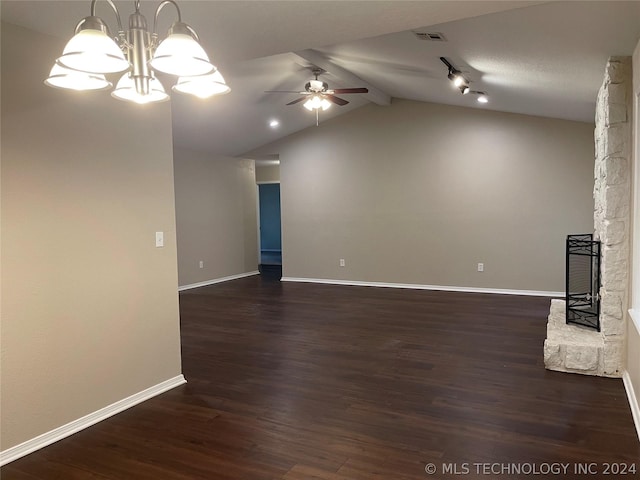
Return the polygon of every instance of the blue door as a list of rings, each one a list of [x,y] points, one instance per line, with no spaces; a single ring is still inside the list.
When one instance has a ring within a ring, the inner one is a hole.
[[[281,237],[281,222],[280,199],[280,184],[259,184],[259,207],[260,229],[260,264],[267,265],[282,265]]]

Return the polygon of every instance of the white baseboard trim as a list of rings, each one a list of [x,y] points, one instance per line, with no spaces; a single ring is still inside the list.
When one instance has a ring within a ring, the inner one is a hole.
[[[565,292],[539,291],[488,288],[470,287],[444,286],[434,285],[409,284],[376,282],[370,282],[346,280],[323,279],[288,277],[282,277],[280,281],[287,282],[298,282],[340,285],[376,287],[426,290],[431,290],[448,291],[472,293],[483,293],[513,295],[554,297],[565,298]]]
[[[215,279],[205,281],[182,286],[177,287],[179,292],[186,290],[192,289],[233,280],[255,275],[259,274],[259,271],[255,270],[257,271],[248,272]]]
[[[57,428],[8,449],[0,452],[0,466],[4,465],[20,458],[80,431],[127,409],[178,386],[186,383],[186,378],[181,374],[114,403]]]
[[[632,414],[637,434],[640,440],[640,407],[629,373],[625,371],[622,377],[630,407],[631,407]]]

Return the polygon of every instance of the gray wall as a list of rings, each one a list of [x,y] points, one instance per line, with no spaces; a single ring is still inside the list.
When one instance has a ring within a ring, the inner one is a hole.
[[[279,165],[260,165],[256,164],[256,182],[261,183],[275,183],[280,181],[280,176]]]
[[[116,101],[104,92],[82,94],[49,88],[42,84],[55,58],[60,55],[65,41],[3,23],[1,29],[2,104],[1,109],[2,206],[1,265],[2,290],[1,381],[1,450],[6,449],[181,374],[173,182],[171,116],[169,104],[144,108]],[[155,231],[164,231],[165,248],[155,248]]]
[[[391,107],[367,106],[254,151],[253,155],[279,155],[282,193],[283,276],[311,278],[467,287],[548,291],[564,291],[564,240],[568,233],[592,232],[594,143],[591,124],[408,101],[394,101]],[[476,272],[478,262],[484,263],[485,272]],[[339,258],[345,258],[346,267],[339,267]]]
[[[253,160],[239,160],[234,158],[213,156],[205,153],[176,148],[174,155],[179,284],[184,286],[257,270],[257,197],[254,164]],[[204,261],[204,268],[199,268],[199,261]]]

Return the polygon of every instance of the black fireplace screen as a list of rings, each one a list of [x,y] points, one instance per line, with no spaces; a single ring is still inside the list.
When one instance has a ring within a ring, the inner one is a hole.
[[[600,284],[600,265],[601,245],[599,241],[594,241],[592,234],[583,234],[581,235],[568,235],[566,243],[566,322],[592,328],[600,332],[600,323],[599,319],[600,309],[600,298],[599,294]]]

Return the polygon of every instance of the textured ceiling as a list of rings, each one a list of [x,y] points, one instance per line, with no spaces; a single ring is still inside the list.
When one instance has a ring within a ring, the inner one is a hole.
[[[640,2],[543,2],[425,1],[364,1],[225,1],[178,1],[184,20],[197,30],[204,46],[232,89],[230,94],[204,102],[173,94],[174,143],[179,146],[236,156],[278,138],[315,124],[315,117],[299,105],[285,106],[295,95],[264,94],[265,90],[299,90],[311,78],[309,61],[293,53],[310,49],[329,66],[323,79],[335,88],[367,85],[393,97],[592,122],[596,95],[608,55],[630,55],[640,36]],[[70,37],[76,22],[89,13],[89,1],[59,2],[1,1],[2,20],[62,38]],[[483,106],[452,88],[439,57],[444,55],[469,76],[473,89],[488,91],[490,103]],[[372,95],[349,95],[350,104],[321,113],[320,122],[376,99]],[[448,42],[429,42],[417,40],[412,31],[443,32]],[[98,13],[111,25],[115,24],[106,2],[98,2]],[[142,12],[151,20],[158,1],[142,2]],[[133,9],[133,2],[116,2],[125,21]],[[164,30],[174,18],[169,8],[160,16],[160,26]],[[281,125],[272,130],[267,122],[276,117]]]

